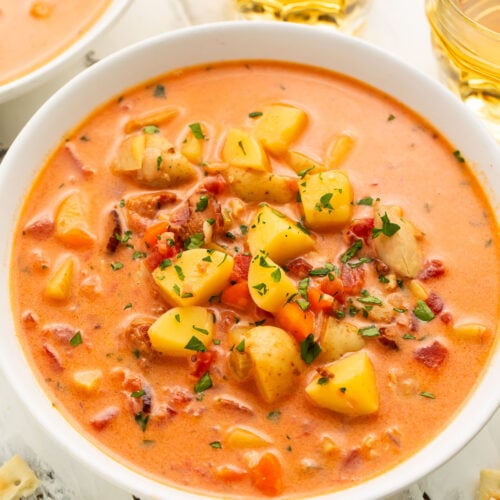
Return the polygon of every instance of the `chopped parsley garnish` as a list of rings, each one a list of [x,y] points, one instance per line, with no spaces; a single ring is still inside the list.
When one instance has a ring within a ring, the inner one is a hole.
[[[318,268],[313,269],[308,272],[309,276],[315,277],[322,277],[327,276],[333,273],[337,275],[338,269],[334,265],[330,263],[326,263],[324,267]]]
[[[267,419],[274,421],[278,421],[281,417],[281,411],[279,410],[273,410],[267,414]]]
[[[278,268],[276,268],[271,274],[271,279],[272,277],[273,281],[277,283],[280,282],[281,278],[281,270]]]
[[[153,95],[157,98],[166,98],[166,93],[164,85],[160,84],[157,84],[155,87]]]
[[[342,263],[346,263],[355,256],[358,252],[363,247],[363,243],[361,239],[357,239],[355,243],[341,256],[341,261]]]
[[[74,347],[78,346],[78,345],[82,344],[83,341],[82,336],[80,331],[77,331],[74,336],[73,335],[69,341],[71,346]]]
[[[358,261],[354,262],[349,262],[347,263],[349,267],[354,268],[360,267],[362,265],[366,263],[369,263],[373,261],[373,259],[368,257],[361,257]]]
[[[204,391],[212,387],[213,385],[212,380],[208,371],[199,379],[199,381],[195,384],[194,389],[194,393],[199,393]]]
[[[157,172],[161,170],[161,166],[163,162],[163,157],[160,155],[158,155],[156,161]]]
[[[203,328],[199,327],[195,326],[197,325],[192,325],[192,328],[196,331],[204,335],[209,335],[209,331]]]
[[[268,291],[268,288],[266,284],[264,283],[260,283],[252,287],[253,289],[257,290],[257,293],[261,296],[265,295]]]
[[[222,447],[222,445],[220,441],[214,441],[209,443],[210,446],[215,449],[221,449]]]
[[[357,203],[358,205],[371,206],[373,205],[373,198],[371,197],[367,197],[360,199]]]
[[[259,265],[260,267],[269,268],[274,267],[270,264],[269,264],[264,256],[260,256],[259,259]]]
[[[134,251],[132,258],[133,260],[142,259],[147,257],[147,255],[145,252],[139,251]]]
[[[127,243],[130,239],[132,236],[132,231],[128,230],[122,234],[116,233],[114,234],[114,238],[121,243]]]
[[[174,268],[178,277],[181,281],[183,281],[185,280],[185,276],[181,266],[177,265],[174,265]]]
[[[409,333],[405,333],[402,337],[403,339],[408,340],[416,340],[416,337],[413,335]]]
[[[188,342],[184,347],[185,349],[192,350],[198,352],[206,352],[207,350],[205,346],[197,337],[193,336],[192,336],[190,340]]]
[[[203,233],[194,233],[194,234],[190,236],[185,240],[184,244],[184,248],[187,250],[193,249],[200,248],[203,246],[204,242],[204,237]]]
[[[361,328],[357,332],[363,337],[375,337],[380,336],[380,332],[376,326],[372,325],[367,327]]]
[[[115,271],[122,269],[124,266],[125,265],[121,262],[115,262],[110,264],[112,269]]]
[[[143,132],[147,134],[157,134],[161,131],[160,130],[157,126],[153,125],[148,125],[143,128]]]
[[[400,229],[399,225],[390,221],[387,213],[383,213],[385,214],[381,217],[382,223],[382,228],[372,228],[372,238],[375,238],[382,234],[388,237],[392,236]]]
[[[163,270],[172,265],[172,263],[171,259],[163,259],[160,264],[159,266],[161,270]]]
[[[259,111],[253,111],[255,112],[251,112],[247,115],[251,118],[256,118],[262,116],[263,113]]]
[[[144,390],[142,389],[135,391],[130,394],[131,397],[134,398],[138,398],[144,396],[146,394]]]
[[[193,123],[189,125],[189,127],[193,134],[196,139],[203,139],[205,138],[205,134],[204,136],[200,123]]]
[[[413,310],[414,313],[416,317],[422,321],[427,322],[433,319],[434,319],[435,315],[433,312],[425,302],[421,300],[419,300],[416,306]]]
[[[424,392],[420,392],[420,396],[430,399],[434,399],[437,397],[434,394],[426,391],[422,391]]]
[[[138,412],[140,413],[135,414],[135,420],[143,432],[145,432],[149,419],[149,415],[145,415],[143,412]]]
[[[319,378],[317,382],[319,386],[320,385],[326,385],[329,381],[329,377],[323,376]]]
[[[243,353],[245,350],[245,339],[242,339],[238,345],[235,348],[238,352]]]
[[[459,150],[455,150],[453,153],[453,154],[457,160],[458,161],[461,163],[463,163],[465,162],[465,158],[464,158]]]
[[[395,119],[396,118],[395,115],[393,115],[392,113],[388,116],[387,121],[391,121]]]
[[[320,354],[321,350],[320,345],[316,342],[312,333],[311,333],[300,343],[301,357],[306,364],[310,364]]]
[[[129,303],[124,306],[124,310],[131,308],[132,308],[132,303]]]
[[[333,196],[333,193],[326,193],[321,196],[319,201],[315,206],[315,210],[320,211],[324,209],[328,209],[333,210],[333,207],[330,202]]]

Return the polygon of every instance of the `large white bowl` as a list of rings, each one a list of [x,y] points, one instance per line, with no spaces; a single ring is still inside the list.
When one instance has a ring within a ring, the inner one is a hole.
[[[64,50],[56,56],[52,58],[45,63],[26,74],[0,85],[0,104],[13,99],[34,89],[59,73],[68,63],[84,53],[95,39],[115,22],[124,11],[130,2],[130,0],[112,0],[109,5],[101,14],[98,18],[82,36],[78,38]],[[15,33],[13,33],[13,43],[15,43]]]
[[[196,495],[169,488],[128,469],[92,445],[61,416],[36,381],[16,337],[9,298],[9,271],[11,247],[15,224],[25,196],[35,175],[66,132],[74,128],[96,107],[130,87],[175,68],[222,60],[261,59],[285,60],[324,67],[356,78],[391,95],[411,108],[430,122],[471,162],[491,199],[498,217],[500,193],[500,157],[498,147],[483,127],[454,96],[438,84],[390,55],[361,41],[326,30],[295,25],[251,22],[231,22],[190,28],[153,38],[121,51],[86,70],[61,89],[37,112],[12,145],[0,168],[0,197],[2,204],[0,215],[0,332],[0,362],[8,379],[27,407],[44,428],[68,453],[111,482],[144,498],[193,499]],[[461,449],[485,424],[499,405],[500,353],[498,349],[491,359],[487,371],[474,392],[451,423],[423,449],[400,465],[384,474],[350,489],[328,495],[322,498],[343,500],[381,498],[398,490],[417,480],[445,462]]]

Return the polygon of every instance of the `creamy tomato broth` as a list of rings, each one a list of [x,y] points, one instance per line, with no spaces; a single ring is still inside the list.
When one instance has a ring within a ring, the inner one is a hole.
[[[162,482],[218,496],[313,495],[348,487],[388,470],[417,451],[446,425],[478,381],[492,350],[497,327],[499,290],[497,225],[485,195],[460,154],[419,117],[389,97],[348,78],[314,68],[280,63],[251,61],[217,64],[177,71],[129,91],[98,109],[64,139],[42,170],[26,200],[13,250],[12,297],[21,341],[37,374],[57,407],[80,430],[116,459]]]
[[[0,9],[0,45],[1,49],[0,66],[0,84],[6,83],[22,76],[41,66],[58,55],[87,31],[106,7],[110,4],[110,0],[88,0],[84,2],[69,2],[61,0],[10,0],[2,2]]]

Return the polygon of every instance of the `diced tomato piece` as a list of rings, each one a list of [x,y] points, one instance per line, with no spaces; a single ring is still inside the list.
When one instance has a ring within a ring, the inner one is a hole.
[[[262,493],[269,496],[278,496],[283,490],[283,475],[281,463],[275,455],[270,452],[266,452],[262,456],[257,464],[250,469],[252,484]]]
[[[190,358],[190,363],[191,367],[190,374],[197,378],[201,377],[205,373],[210,369],[211,364],[215,361],[216,355],[216,351],[208,351],[204,352],[198,352]]]
[[[372,234],[372,230],[374,227],[374,218],[361,218],[353,220],[347,229],[348,240],[353,242],[357,239],[362,238],[365,242],[370,239]]]
[[[315,321],[315,315],[309,308],[305,311],[295,302],[292,301],[287,303],[276,313],[275,318],[278,325],[290,334],[299,342],[303,341],[309,334],[314,333]]]
[[[169,223],[166,221],[160,221],[148,227],[145,232],[143,238],[144,241],[149,248],[153,248],[157,244],[159,236],[163,233],[167,231],[169,227]]]
[[[311,310],[316,313],[323,312],[330,313],[332,310],[335,302],[333,296],[329,294],[325,293],[319,288],[313,287],[309,287],[307,292],[308,298],[310,305]]]
[[[232,273],[230,277],[230,282],[236,282],[248,279],[248,272],[252,256],[248,255],[242,254],[236,254],[234,257],[234,263]]]
[[[247,310],[253,303],[248,287],[248,282],[244,280],[228,286],[223,291],[221,295],[221,302],[226,305],[233,307],[240,310]]]

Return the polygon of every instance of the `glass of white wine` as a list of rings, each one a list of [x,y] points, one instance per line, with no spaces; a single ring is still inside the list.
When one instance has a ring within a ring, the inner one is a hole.
[[[500,142],[500,0],[426,0],[426,14],[430,24],[432,45],[436,55],[442,79],[488,126],[496,140]]]

